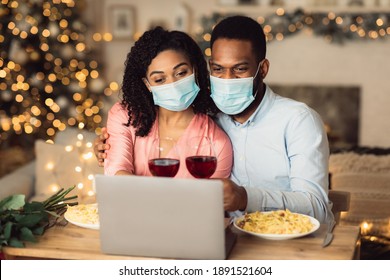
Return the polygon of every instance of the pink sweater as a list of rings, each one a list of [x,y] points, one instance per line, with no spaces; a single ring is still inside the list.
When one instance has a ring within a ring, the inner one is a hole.
[[[156,120],[151,129],[150,133],[146,137],[135,136],[135,129],[131,126],[128,127],[123,124],[128,122],[127,110],[118,102],[111,109],[108,114],[107,129],[110,136],[107,141],[111,147],[107,154],[107,158],[105,161],[104,171],[106,175],[115,175],[119,170],[124,170],[136,175],[148,176],[152,176],[148,167],[148,155],[152,142],[158,135],[158,121]],[[189,138],[196,136],[207,136],[213,141],[215,150],[217,157],[217,169],[211,178],[229,178],[231,172],[233,156],[232,146],[229,138],[219,126],[208,116],[201,114],[197,114],[191,121],[185,132],[177,142],[177,146],[180,150],[184,150]],[[175,178],[193,178],[185,166],[185,156],[182,152],[180,155],[180,168]]]

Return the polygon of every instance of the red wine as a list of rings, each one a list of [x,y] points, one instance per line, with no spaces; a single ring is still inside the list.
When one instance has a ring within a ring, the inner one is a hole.
[[[216,157],[210,156],[192,156],[186,158],[186,165],[189,172],[196,178],[210,178],[214,173],[216,169],[217,165],[217,161]]]
[[[180,165],[180,161],[178,159],[164,158],[156,158],[158,159],[153,159],[148,162],[150,172],[155,176],[170,177],[174,177],[177,173]]]

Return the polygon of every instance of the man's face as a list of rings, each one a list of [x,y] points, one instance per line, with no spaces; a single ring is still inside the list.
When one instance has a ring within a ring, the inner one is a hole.
[[[232,39],[221,38],[216,40],[213,45],[211,57],[209,64],[212,77],[213,76],[224,79],[229,79],[253,77],[256,73],[258,65],[255,55],[253,53],[251,43],[247,41]]]

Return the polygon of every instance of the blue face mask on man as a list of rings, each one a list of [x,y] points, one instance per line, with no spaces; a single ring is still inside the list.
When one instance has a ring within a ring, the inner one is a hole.
[[[240,113],[246,109],[252,103],[258,93],[253,94],[253,82],[258,73],[261,66],[261,62],[256,72],[255,76],[246,78],[224,79],[210,76],[211,90],[211,97],[218,108],[224,113],[230,115],[235,115]]]
[[[163,85],[155,86],[150,86],[152,92],[154,103],[159,106],[171,111],[182,111],[188,108],[192,104],[200,90],[196,83],[194,73],[189,76],[172,83]]]

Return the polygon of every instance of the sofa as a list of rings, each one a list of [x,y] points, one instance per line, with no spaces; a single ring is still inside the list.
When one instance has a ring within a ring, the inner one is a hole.
[[[70,195],[77,195],[79,203],[94,202],[93,174],[103,174],[103,168],[99,167],[96,159],[93,153],[93,142],[96,136],[95,133],[75,128],[67,128],[66,130],[58,132],[52,144],[41,140],[36,140],[34,146],[34,158],[26,164],[20,167],[8,174],[0,178],[0,200],[10,195],[17,194],[24,194],[27,201],[42,201],[54,193],[61,188],[65,188],[76,186]]]
[[[339,223],[346,225],[357,225],[361,226],[362,240],[361,259],[390,259],[390,149],[386,148],[366,147],[353,147],[348,149],[341,149],[332,151],[329,161],[330,183],[330,190],[343,191],[350,193],[350,200],[349,211],[341,213]]]

